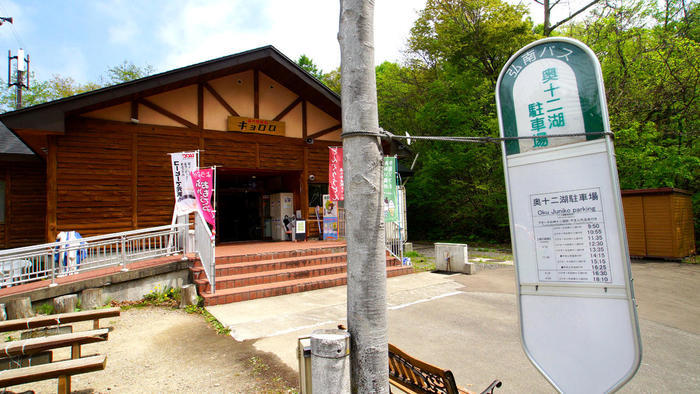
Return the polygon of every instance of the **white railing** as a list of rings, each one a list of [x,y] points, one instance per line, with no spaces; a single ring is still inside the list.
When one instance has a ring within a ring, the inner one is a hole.
[[[214,238],[207,224],[199,212],[195,212],[195,238],[196,252],[199,258],[211,287],[211,293],[215,294],[215,243]]]
[[[403,264],[403,249],[404,243],[402,235],[403,231],[398,223],[390,222],[385,223],[385,239],[386,249]]]
[[[100,268],[114,266],[122,266],[122,270],[128,270],[128,264],[137,261],[185,253],[185,241],[189,224],[176,224],[90,237],[61,242],[56,242],[5,250],[0,250],[0,287],[10,286],[39,280],[50,279],[53,285],[57,277],[72,275]]]

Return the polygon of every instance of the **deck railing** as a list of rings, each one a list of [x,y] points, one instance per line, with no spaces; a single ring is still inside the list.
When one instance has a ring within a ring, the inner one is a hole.
[[[403,233],[399,224],[394,222],[386,222],[385,225],[385,239],[386,249],[403,264],[403,257],[404,241],[402,235]]]
[[[121,266],[123,270],[128,270],[128,265],[133,262],[160,257],[180,254],[185,255],[186,236],[189,224],[175,224],[84,238],[61,242],[56,242],[5,250],[0,250],[0,288],[39,280],[50,279],[53,285],[56,278],[111,266]]]
[[[199,212],[195,212],[195,238],[196,252],[204,269],[206,275],[211,287],[211,293],[215,294],[215,243],[214,238],[207,224]]]

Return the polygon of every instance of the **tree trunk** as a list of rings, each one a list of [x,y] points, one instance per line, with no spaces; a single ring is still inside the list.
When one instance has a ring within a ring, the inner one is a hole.
[[[71,294],[63,296],[54,298],[53,302],[55,313],[67,313],[74,312],[77,306],[78,298],[76,294]]]
[[[543,35],[546,37],[550,36],[551,31],[550,26],[550,17],[551,9],[549,5],[549,0],[543,0],[544,15],[543,30]]]
[[[358,393],[389,393],[386,303],[386,270],[384,238],[384,222],[382,206],[382,175],[383,157],[379,135],[374,57],[373,28],[374,1],[364,0],[340,0],[340,27],[338,37],[341,51],[342,111],[345,193],[347,257],[348,265],[347,308],[348,325],[351,336],[351,381],[352,391]]]
[[[7,301],[6,308],[8,320],[19,319],[31,317],[35,315],[31,305],[31,301],[30,297],[24,297]]]
[[[102,288],[93,288],[91,289],[86,289],[81,292],[81,310],[89,310],[98,308],[103,306],[102,301]]]
[[[181,298],[179,307],[184,308],[189,305],[197,305],[197,292],[195,284],[187,284],[182,287],[180,292]]]

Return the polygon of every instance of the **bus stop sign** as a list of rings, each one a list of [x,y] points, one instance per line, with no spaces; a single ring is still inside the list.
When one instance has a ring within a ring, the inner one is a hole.
[[[547,38],[529,44],[512,56],[504,67],[498,79],[496,94],[501,137],[507,137],[502,144],[511,234],[516,268],[517,294],[522,346],[529,359],[557,390],[568,393],[614,392],[634,376],[641,362],[641,345],[621,199],[600,64],[592,51],[579,41],[566,38]]]

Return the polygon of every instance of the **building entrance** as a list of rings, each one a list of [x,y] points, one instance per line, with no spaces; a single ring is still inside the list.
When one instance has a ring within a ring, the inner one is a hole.
[[[219,167],[217,171],[216,189],[217,229],[216,239],[217,243],[271,239],[271,219],[269,205],[269,195],[276,193],[294,193],[294,206],[298,206],[300,172],[287,172],[232,169]]]

